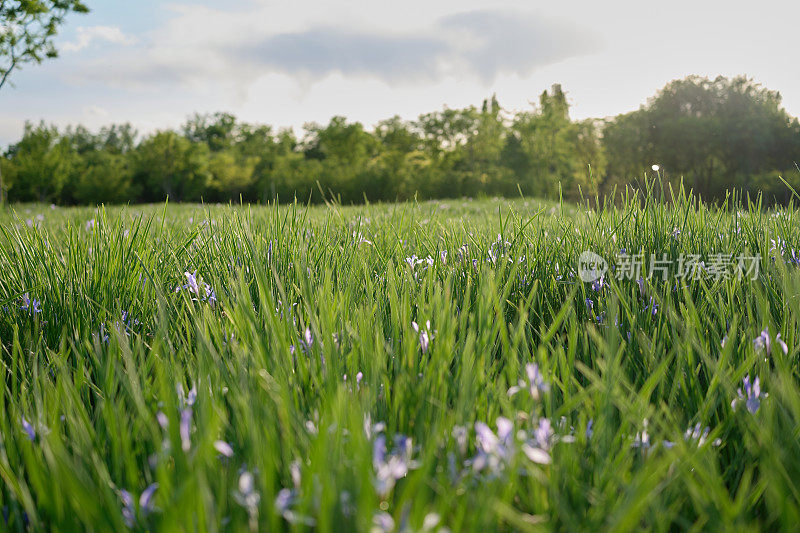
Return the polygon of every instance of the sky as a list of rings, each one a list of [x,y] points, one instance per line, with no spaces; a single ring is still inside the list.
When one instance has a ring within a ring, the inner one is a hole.
[[[193,113],[231,112],[243,121],[293,128],[299,135],[305,122],[325,123],[336,114],[371,126],[396,114],[408,120],[443,107],[475,105],[495,93],[503,107],[512,112],[532,108],[541,92],[559,82],[567,93],[573,118],[607,117],[637,109],[669,81],[693,74],[711,77],[745,75],[782,94],[784,106],[794,117],[800,115],[800,49],[797,38],[800,2],[788,0],[672,0],[664,3],[641,0],[563,0],[546,2],[497,0],[312,1],[238,0],[217,1],[85,0],[92,13],[71,16],[56,38],[61,57],[15,72],[12,86],[0,89],[0,147],[19,140],[25,121],[53,123],[61,127],[80,123],[94,130],[112,123],[130,122],[143,134],[166,128],[177,128]]]

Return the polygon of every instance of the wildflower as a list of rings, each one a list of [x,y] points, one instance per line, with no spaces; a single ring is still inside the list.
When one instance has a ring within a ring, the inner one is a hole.
[[[353,232],[353,238],[355,245],[364,244],[372,245],[373,243],[367,239],[359,232]]]
[[[635,448],[639,448],[646,452],[651,446],[650,436],[647,430],[648,424],[648,420],[644,418],[643,425],[643,430],[637,433],[635,437],[632,446]]]
[[[387,456],[386,443],[386,437],[380,433],[373,442],[373,467],[375,471],[375,481],[376,489],[382,497],[387,496],[398,480],[406,476],[409,470],[414,467],[415,463],[411,461],[412,445],[411,439],[402,435],[395,435],[395,450]]]
[[[189,291],[195,294],[200,294],[199,287],[196,276],[197,272],[195,269],[194,273],[185,272],[184,274],[187,280],[187,284],[185,286]]]
[[[371,531],[381,533],[386,533],[394,531],[395,527],[395,523],[393,518],[388,513],[381,511],[375,514],[372,521],[373,527]]]
[[[656,301],[655,301],[653,297],[650,297],[649,302],[649,304],[644,307],[644,311],[650,311],[651,315],[654,316],[657,314],[658,309],[658,305]]]
[[[284,488],[279,491],[274,501],[274,505],[279,514],[284,515],[290,508],[293,504],[296,498],[296,495],[294,491],[290,489]]]
[[[194,295],[191,300],[198,301],[206,301],[213,304],[217,301],[215,292],[208,283],[202,282],[202,292],[201,289],[201,283],[197,278],[197,270],[191,273],[187,271],[183,273],[187,281],[185,285],[176,287],[175,292],[179,292],[184,289]]]
[[[593,419],[590,419],[587,424],[587,426],[585,432],[585,436],[587,440],[591,439],[593,435]]]
[[[488,467],[493,474],[498,473],[513,454],[513,424],[508,418],[498,417],[496,424],[498,432],[496,436],[484,422],[476,422],[475,427],[478,449],[478,454],[472,461],[472,466],[478,472]]]
[[[41,312],[41,302],[35,298],[31,300],[29,293],[26,293],[21,296],[22,302],[20,307],[23,311],[27,311],[30,315],[35,315]]]
[[[524,444],[522,449],[526,456],[532,461],[539,464],[550,464],[552,461],[549,451],[554,435],[551,423],[546,417],[539,420],[539,425],[534,431],[532,440]]]
[[[519,380],[518,385],[510,387],[507,392],[508,396],[513,396],[518,392],[527,388],[530,395],[534,400],[538,400],[542,393],[549,391],[549,384],[544,380],[537,363],[528,363],[525,368],[527,383],[523,380]]]
[[[160,485],[156,482],[150,485],[141,493],[139,501],[139,505],[143,515],[147,516],[148,514],[152,513],[155,509],[153,501],[153,495]]]
[[[379,422],[374,424],[371,421],[371,416],[368,412],[364,417],[363,428],[367,439],[372,440],[373,436],[384,431],[386,426],[383,422]]]
[[[434,512],[426,514],[423,520],[422,531],[431,531],[440,523],[441,519],[440,515]]]
[[[593,282],[592,283],[591,288],[596,292],[600,292],[607,284],[603,275],[601,277]]]
[[[85,230],[88,232],[92,231],[95,227],[96,223],[94,218],[89,220],[85,223]]]
[[[424,326],[426,326],[424,330],[420,330],[418,323],[412,321],[412,327],[419,335],[419,343],[423,354],[427,353],[430,346],[430,344],[434,337],[434,334],[430,330],[431,325],[429,319]]]
[[[694,427],[689,426],[684,435],[684,441],[695,443],[699,447],[703,446],[707,442],[707,438],[710,431],[710,427],[701,428],[701,424],[697,423]],[[712,442],[712,446],[719,446],[721,443],[721,439],[717,438]]]
[[[658,172],[660,170],[660,166],[656,164],[653,164],[651,168],[654,172]]]
[[[255,488],[255,482],[253,474],[245,470],[240,475],[238,483],[238,491],[234,492],[234,499],[243,507],[247,510],[249,516],[251,529],[257,529],[258,510],[258,506],[260,502],[260,494]]]
[[[758,337],[755,338],[753,342],[755,351],[758,352],[764,351],[769,355],[771,352],[771,338],[769,334],[768,328],[765,328]],[[785,342],[781,338],[780,332],[774,339],[785,355],[788,353],[788,348]]]
[[[593,301],[589,298],[586,298],[585,303],[586,306],[588,311],[591,312],[593,309],[594,305]]]
[[[101,322],[100,326],[99,333],[93,335],[93,337],[99,340],[103,344],[108,344],[110,340],[110,336],[108,332],[105,328],[105,324]]]
[[[303,334],[303,338],[301,339],[300,344],[303,350],[307,352],[311,349],[314,341],[312,333],[309,327],[306,327]]]
[[[761,392],[760,385],[760,381],[757,375],[751,384],[750,376],[748,375],[743,380],[743,388],[737,389],[738,398],[736,398],[731,402],[731,406],[734,410],[740,402],[744,401],[747,409],[753,414],[757,412],[760,406],[760,399],[767,396]]]
[[[191,407],[195,404],[197,397],[197,389],[195,384],[189,391],[188,395],[185,395],[182,383],[178,383],[176,387],[179,403],[182,408],[187,407]]]
[[[227,458],[231,458],[234,454],[234,450],[230,444],[222,440],[218,440],[213,443],[214,448],[223,456]]]
[[[186,408],[181,411],[180,430],[181,444],[183,452],[188,452],[191,448],[191,434],[192,408]]]
[[[36,433],[34,427],[27,421],[25,417],[22,417],[21,420],[22,429],[26,434],[29,440],[32,442],[36,439]]]
[[[443,250],[439,252],[439,255],[441,263],[446,264],[447,260],[447,250]]]
[[[468,430],[465,426],[455,425],[452,430],[452,435],[456,443],[461,454],[463,455],[466,453],[467,447]]]
[[[122,504],[122,511],[123,519],[127,527],[132,528],[134,527],[136,523],[134,501],[132,495],[127,491],[121,488],[119,494]]]
[[[169,423],[169,419],[168,418],[163,412],[159,411],[156,415],[156,418],[158,423],[162,429],[166,431],[168,427]]]

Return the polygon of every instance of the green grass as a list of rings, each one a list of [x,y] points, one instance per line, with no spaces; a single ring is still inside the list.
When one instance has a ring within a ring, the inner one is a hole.
[[[667,530],[793,529],[800,521],[800,405],[798,352],[800,272],[790,259],[800,241],[799,211],[761,212],[734,203],[709,208],[679,195],[669,206],[649,199],[592,209],[524,200],[455,201],[357,207],[153,206],[105,209],[68,209],[26,204],[0,216],[0,333],[3,380],[0,420],[0,529],[214,531],[303,529],[365,531],[391,521],[398,530]],[[651,254],[748,254],[762,258],[759,279],[648,279],[613,279],[599,291],[573,277],[579,253],[589,249],[612,261],[621,250]],[[508,442],[481,457],[476,424],[486,423],[496,434],[498,417],[514,424]],[[730,406],[745,376],[758,377],[764,394],[757,411]],[[535,398],[526,390],[508,395],[534,362],[547,383]],[[683,437],[696,423],[710,431],[703,443]],[[753,342],[768,327],[772,350],[757,349]],[[187,290],[185,272],[197,271],[199,295]],[[412,324],[431,327],[428,346]],[[218,441],[230,444],[232,457],[221,455]],[[139,496],[157,482],[150,504]],[[406,257],[433,258],[412,268]],[[207,300],[203,282],[214,290],[216,301]],[[385,438],[387,456],[373,458]],[[546,418],[555,434],[546,438]],[[196,402],[185,398],[194,386]]]

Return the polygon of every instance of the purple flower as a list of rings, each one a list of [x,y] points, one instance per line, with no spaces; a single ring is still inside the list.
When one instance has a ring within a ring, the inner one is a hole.
[[[684,440],[688,442],[696,444],[698,447],[702,446],[707,442],[707,438],[710,431],[709,427],[702,427],[700,423],[698,423],[693,427],[689,426],[684,435]],[[721,443],[721,439],[717,438],[712,442],[712,446],[719,446]]]
[[[216,440],[213,445],[216,450],[223,456],[229,458],[233,457],[234,451],[230,444],[226,442],[221,440]]]
[[[554,432],[550,420],[546,418],[539,419],[539,426],[534,430],[532,439],[524,444],[522,449],[526,456],[532,461],[538,464],[550,464],[552,461],[549,451],[554,437]]]
[[[132,528],[135,526],[136,522],[135,509],[133,497],[127,490],[121,489],[119,492],[120,499],[122,503],[122,513],[123,519],[127,527]]]
[[[658,305],[653,298],[654,297],[650,297],[649,302],[649,304],[643,309],[646,311],[650,310],[651,313],[654,317],[657,313],[658,309]]]
[[[160,411],[156,414],[156,418],[162,430],[166,430],[168,429],[169,421],[168,417],[162,412]]]
[[[398,480],[406,476],[409,470],[417,465],[411,460],[412,446],[411,439],[402,435],[395,435],[395,447],[393,451],[387,454],[386,443],[386,437],[382,434],[378,434],[373,442],[373,466],[375,473],[375,486],[379,495],[383,497],[389,494]]]
[[[216,302],[217,300],[215,292],[208,283],[203,282],[202,287],[203,291],[201,291],[201,283],[197,278],[197,270],[193,272],[184,272],[187,282],[185,285],[176,287],[175,292],[179,292],[183,289],[188,290],[189,293],[193,294],[192,300],[197,301],[206,301],[212,304]]]
[[[197,272],[196,269],[193,273],[185,272],[184,274],[187,280],[187,284],[185,286],[189,291],[193,293],[198,295],[200,294],[199,287],[196,276]]]
[[[313,344],[314,341],[312,333],[309,327],[306,327],[304,331],[302,340],[300,342],[301,346],[304,351],[308,352]]]
[[[260,501],[260,494],[255,487],[255,482],[253,474],[245,470],[240,475],[238,483],[238,491],[234,493],[234,499],[243,507],[247,510],[249,516],[250,526],[252,530],[257,530],[258,512],[258,508]]]
[[[139,505],[142,512],[145,516],[149,514],[155,510],[153,499],[153,495],[160,485],[156,482],[150,485],[141,493],[139,501]]]
[[[387,533],[391,532],[395,530],[395,522],[391,515],[383,511],[380,511],[375,514],[372,521],[373,527],[371,531],[375,531],[381,533]]]
[[[176,387],[179,403],[182,408],[188,407],[192,407],[195,403],[197,398],[197,390],[196,385],[193,384],[192,388],[189,391],[188,395],[185,394],[182,383],[178,383]]]
[[[771,353],[771,348],[772,346],[771,339],[768,328],[765,328],[758,337],[753,340],[754,348],[756,352],[760,352],[765,351],[767,355]],[[784,354],[788,354],[788,348],[785,342],[781,338],[780,332],[775,338],[775,341],[784,353]]]
[[[29,440],[32,442],[36,439],[36,433],[34,427],[27,421],[25,417],[21,417],[21,423],[23,430],[26,434]]]
[[[731,403],[731,407],[735,409],[740,402],[744,401],[745,405],[749,412],[753,414],[757,412],[760,406],[760,399],[766,397],[766,394],[762,394],[760,387],[760,381],[757,375],[751,384],[750,376],[748,375],[743,380],[743,387],[736,390],[739,398],[735,398]]]
[[[596,292],[600,292],[607,284],[604,278],[604,276],[601,276],[601,277],[593,282],[591,286],[594,291]]]
[[[477,455],[471,462],[474,469],[480,471],[488,467],[492,474],[497,474],[511,458],[514,452],[513,431],[513,423],[508,418],[498,417],[496,422],[497,430],[497,435],[483,422],[475,422],[475,427],[478,451]]]
[[[186,408],[181,411],[180,429],[180,433],[182,449],[184,452],[188,452],[191,448],[191,436],[192,408]]]
[[[412,327],[419,335],[419,342],[422,353],[425,354],[429,350],[430,344],[434,337],[434,333],[432,333],[430,329],[431,325],[429,319],[425,325],[425,329],[421,329],[417,323],[412,321]]]
[[[644,419],[643,423],[643,427],[642,431],[638,432],[634,438],[634,441],[632,445],[635,448],[639,448],[646,452],[650,448],[651,444],[650,436],[647,430],[648,424],[648,420]]]
[[[27,311],[30,315],[35,315],[41,312],[41,302],[35,298],[31,300],[29,293],[25,293],[22,297],[22,303],[20,307],[23,311]]]
[[[518,385],[510,387],[507,392],[508,396],[513,396],[518,392],[522,390],[527,389],[530,395],[534,400],[538,400],[541,396],[541,394],[549,390],[549,384],[544,380],[537,363],[527,363],[525,369],[527,382],[521,379],[519,380]]]

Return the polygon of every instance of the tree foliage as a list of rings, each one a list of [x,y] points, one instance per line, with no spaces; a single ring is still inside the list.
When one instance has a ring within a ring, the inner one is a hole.
[[[726,189],[735,188],[752,193],[761,191],[780,200],[788,199],[789,190],[777,179],[778,175],[794,178],[795,162],[800,160],[800,124],[781,107],[781,94],[767,89],[745,77],[710,79],[693,76],[673,81],[637,111],[616,117],[606,125],[603,143],[609,163],[608,183],[627,183],[652,164],[658,164],[672,182],[683,181],[706,199],[722,197]]]
[[[80,126],[62,131],[44,124],[27,126],[22,139],[9,149],[0,167],[11,180],[10,197],[16,201],[51,201],[64,204],[79,203],[156,202],[168,197],[175,201],[251,202],[337,199],[344,203],[472,196],[514,196],[519,194],[573,200],[609,191],[620,184],[637,186],[646,169],[658,163],[662,176],[672,184],[682,182],[707,198],[723,198],[727,188],[735,187],[751,193],[766,191],[768,201],[788,201],[790,192],[778,178],[779,174],[800,189],[800,174],[794,165],[800,158],[800,125],[780,107],[780,95],[743,78],[709,80],[693,77],[672,82],[638,110],[607,120],[571,120],[566,92],[557,84],[543,93],[530,109],[512,113],[502,108],[496,97],[488,98],[479,106],[434,111],[409,122],[396,116],[378,123],[372,130],[338,115],[325,124],[307,124],[299,138],[290,130],[273,130],[270,126],[244,123],[227,113],[191,116],[178,131],[160,131],[142,138],[128,125],[114,125],[93,133]]]
[[[57,52],[53,40],[68,14],[72,12],[85,13],[89,11],[87,6],[79,0],[0,0],[0,89],[9,80],[12,72],[28,62],[40,63],[43,59],[57,57]]]

